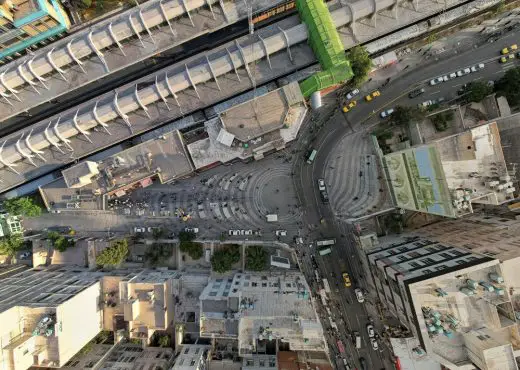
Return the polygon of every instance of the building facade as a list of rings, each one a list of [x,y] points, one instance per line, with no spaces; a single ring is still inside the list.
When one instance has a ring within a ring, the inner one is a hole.
[[[70,25],[69,17],[58,0],[2,0],[0,3],[0,62],[7,62],[15,56],[19,55],[27,49],[39,45],[45,45],[46,41],[52,41],[69,29]]]

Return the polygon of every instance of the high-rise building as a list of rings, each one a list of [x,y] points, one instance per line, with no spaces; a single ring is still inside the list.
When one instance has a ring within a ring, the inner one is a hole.
[[[403,209],[428,213],[454,218],[473,213],[473,203],[499,205],[513,199],[516,190],[507,169],[501,144],[499,131],[495,121],[468,130],[461,133],[443,138],[424,145],[417,146],[384,155],[383,160],[393,199],[396,206]]]
[[[51,41],[69,29],[70,25],[69,17],[58,0],[0,0],[0,62],[6,62],[16,54],[24,51],[34,45],[40,44],[44,45],[47,40]]]

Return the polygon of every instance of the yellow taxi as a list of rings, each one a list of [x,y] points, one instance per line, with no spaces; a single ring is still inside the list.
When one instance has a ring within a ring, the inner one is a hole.
[[[347,105],[344,105],[342,109],[344,113],[346,113],[348,112],[357,105],[357,101],[354,100],[352,101]]]
[[[501,54],[504,55],[509,54],[509,52],[510,52],[508,47],[506,47],[501,50]],[[518,48],[517,44],[514,44],[510,46],[511,51],[516,51]]]
[[[502,56],[500,59],[500,63],[506,63],[510,60],[515,58],[515,55],[514,54],[510,54],[507,56]]]
[[[374,98],[379,96],[381,95],[380,91],[376,90],[371,93],[365,96],[365,100],[368,102],[373,100]]]
[[[351,281],[348,273],[346,272],[345,271],[342,275],[344,282],[345,287],[351,287]]]

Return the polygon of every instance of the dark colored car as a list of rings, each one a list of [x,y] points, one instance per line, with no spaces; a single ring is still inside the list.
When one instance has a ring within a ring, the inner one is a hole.
[[[328,204],[329,203],[329,199],[328,195],[326,191],[323,191],[319,194],[321,194],[321,199],[324,204]]]
[[[420,88],[412,91],[408,94],[409,98],[414,98],[424,93],[425,91],[425,89],[424,88]]]
[[[364,357],[360,357],[359,359],[360,365],[362,370],[367,370],[367,365],[366,361]]]

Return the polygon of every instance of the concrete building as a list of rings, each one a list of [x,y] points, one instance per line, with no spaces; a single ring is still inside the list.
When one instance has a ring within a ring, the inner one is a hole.
[[[48,210],[105,210],[109,199],[120,197],[135,189],[147,187],[155,181],[163,183],[192,174],[193,168],[184,146],[183,140],[179,132],[175,130],[122,151],[99,162],[85,161],[62,171],[63,177],[45,186],[40,188],[40,193],[46,205]]]
[[[102,273],[91,272],[60,266],[54,266],[49,268],[28,270],[3,279],[0,289],[0,368],[8,370],[26,369],[31,366],[54,367],[58,368],[66,363],[86,344],[98,334],[102,327],[101,312],[99,308]]]
[[[14,234],[23,234],[23,229],[20,216],[12,215],[3,212],[0,216],[0,237],[6,236]]]
[[[13,59],[14,54],[19,55],[26,50],[38,45],[45,45],[47,41],[54,41],[55,37],[60,37],[70,26],[70,21],[67,14],[58,0],[32,0],[28,1],[20,0],[6,0],[0,6],[0,63],[4,63]]]
[[[208,363],[211,359],[210,354],[210,349],[212,348],[208,345],[192,344],[185,344],[179,347],[172,370],[204,370],[208,368]]]
[[[497,205],[504,203],[514,198],[516,190],[507,169],[496,122],[491,122],[452,136],[440,139],[426,145],[421,145],[385,155],[383,159],[394,202],[397,207],[408,210],[424,212],[455,218],[473,212],[473,203]]]
[[[286,272],[252,273],[238,273],[228,278],[212,278],[200,296],[201,306],[200,323],[201,337],[216,338],[228,338],[238,340],[238,354],[243,357],[250,357],[254,355],[276,355],[278,343],[286,344],[292,351],[324,351],[325,345],[322,326],[318,320],[311,301],[310,290],[303,275],[299,272],[285,271]]]
[[[124,342],[119,342],[114,345],[108,344],[95,344],[88,353],[75,355],[67,364],[60,368],[65,369],[86,369],[91,368],[107,370],[110,369],[127,370],[170,369],[173,362],[174,355],[172,348],[145,347],[135,344]]]
[[[218,117],[205,122],[205,135],[200,139],[188,144],[187,148],[197,170],[206,168],[217,163],[225,163],[237,159],[245,160],[249,158],[260,159],[270,152],[283,149],[287,143],[295,139],[308,109],[297,82],[293,82],[281,88],[258,96],[220,112]]]
[[[500,261],[471,250],[412,235],[407,236],[388,244],[380,240],[377,248],[365,252],[379,299],[413,334],[419,340],[420,349],[424,349],[430,358],[452,369],[474,369],[474,363],[480,369],[517,369],[515,353],[520,347],[520,341],[513,303],[513,297],[508,290],[509,283],[505,281],[506,274]]]

